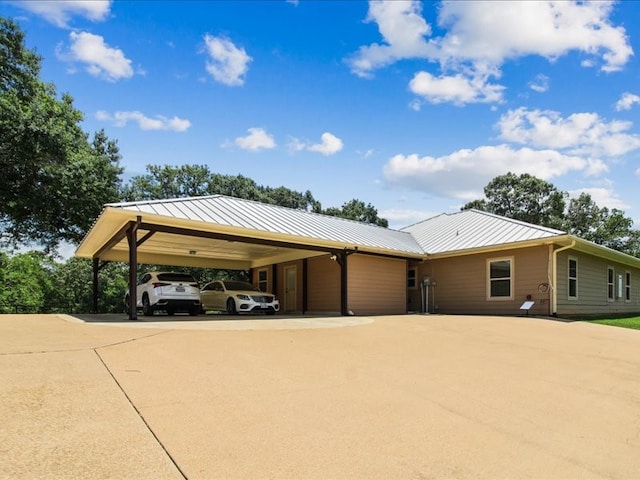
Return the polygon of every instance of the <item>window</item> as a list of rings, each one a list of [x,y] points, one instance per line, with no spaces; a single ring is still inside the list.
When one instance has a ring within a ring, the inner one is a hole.
[[[417,285],[416,282],[416,277],[417,273],[416,268],[409,268],[407,272],[407,287],[410,289],[415,289]]]
[[[577,259],[573,258],[569,258],[568,267],[568,297],[574,299],[578,297],[578,264]]]
[[[610,266],[608,269],[608,277],[607,281],[608,291],[608,300],[612,302],[615,298],[614,274],[614,269]]]
[[[625,300],[630,302],[631,298],[631,273],[626,271],[625,276]]]
[[[512,299],[512,266],[513,262],[512,258],[506,258],[504,259],[494,259],[488,260],[488,291],[490,299]]]
[[[267,270],[268,269],[261,269],[259,270],[258,271],[258,286],[259,290],[263,292],[267,292],[268,291]]]

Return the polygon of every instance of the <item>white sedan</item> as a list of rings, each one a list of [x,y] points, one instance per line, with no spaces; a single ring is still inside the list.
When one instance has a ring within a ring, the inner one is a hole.
[[[247,282],[230,280],[216,280],[205,285],[200,292],[200,298],[203,311],[211,310],[224,311],[229,314],[261,312],[272,315],[280,310],[279,302],[275,295],[261,291],[257,288]]]

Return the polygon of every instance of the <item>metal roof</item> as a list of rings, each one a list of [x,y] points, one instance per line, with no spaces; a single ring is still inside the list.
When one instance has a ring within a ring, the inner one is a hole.
[[[363,248],[368,247],[402,253],[423,254],[422,250],[410,233],[386,228],[342,218],[323,215],[306,211],[221,195],[207,196],[148,201],[107,204],[108,207],[137,212],[196,221],[282,235],[335,242],[351,247],[356,246]]]
[[[129,247],[125,232],[128,224],[137,223],[137,257],[139,263],[237,269],[245,269],[275,264],[344,250],[414,259],[468,254],[484,250],[496,250],[545,244],[572,245],[574,249],[633,265],[640,265],[640,260],[553,229],[539,226],[476,210],[439,215],[399,230],[395,230],[336,217],[221,195],[107,204],[89,232],[75,251],[79,257],[116,261],[128,261]]]
[[[472,209],[450,214],[442,214],[401,229],[411,234],[426,253],[431,255],[449,252],[457,252],[489,247],[496,247],[521,242],[539,241],[567,235],[559,230],[538,226],[477,210]]]

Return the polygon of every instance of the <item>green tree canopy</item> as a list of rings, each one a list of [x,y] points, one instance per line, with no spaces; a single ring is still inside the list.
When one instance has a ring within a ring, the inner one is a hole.
[[[324,214],[334,216],[345,218],[384,227],[388,227],[388,220],[378,217],[378,210],[371,204],[365,204],[362,200],[353,199],[348,202],[344,203],[341,209],[333,207],[327,209],[323,211]]]
[[[54,86],[40,79],[41,56],[25,47],[24,34],[16,23],[0,16],[0,172],[0,227],[4,241],[13,245],[23,242],[37,242],[50,249],[63,240],[75,242],[81,239],[102,209],[102,204],[119,199],[120,176],[123,170],[119,167],[120,157],[116,142],[108,139],[103,131],[96,133],[91,144],[81,128],[82,113],[74,108],[71,96],[65,94],[58,98]]]
[[[490,181],[484,189],[485,199],[476,200],[465,205],[462,209],[476,208],[500,215],[534,224],[558,228],[562,225],[562,219],[564,214],[566,194],[560,191],[550,183],[528,174],[517,175],[510,172]]]
[[[518,176],[512,173],[493,178],[484,189],[485,198],[472,201],[463,206],[462,210],[473,208],[539,225],[556,228],[601,245],[636,256],[640,256],[640,231],[633,229],[633,220],[625,216],[623,211],[599,207],[589,194],[583,192],[580,196],[570,199],[567,205],[565,199],[569,198],[568,193],[560,191],[550,183],[527,174]]]
[[[224,175],[216,173],[212,173],[206,165],[194,165],[187,164],[179,166],[166,165],[162,166],[147,165],[147,174],[133,177],[123,189],[123,197],[125,201],[133,201],[219,194],[276,205],[315,212],[321,212],[321,204],[313,196],[310,191],[300,192],[281,186],[276,188],[258,185],[255,181],[242,175]]]

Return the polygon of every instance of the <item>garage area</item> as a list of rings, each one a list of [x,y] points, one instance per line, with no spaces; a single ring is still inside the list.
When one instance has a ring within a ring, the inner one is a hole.
[[[377,292],[369,298],[378,301],[377,311],[361,309],[365,314],[406,313],[406,261],[422,259],[423,251],[409,234],[349,220],[219,195],[213,196],[107,204],[76,251],[76,256],[91,259],[93,263],[94,312],[98,313],[97,297],[100,268],[108,261],[128,262],[129,266],[129,297],[135,299],[138,264],[148,264],[199,267],[248,271],[251,278],[259,268],[267,272],[266,283],[272,285],[277,296],[284,300],[285,311],[305,313],[314,294],[314,285],[333,298],[330,310],[342,315],[350,315],[354,309],[350,304],[350,297],[356,307],[370,304],[365,292]],[[392,289],[376,289],[375,277],[367,274],[379,268],[370,266],[381,259],[392,261],[396,278]],[[310,278],[308,261],[321,257],[331,266],[312,270],[323,276],[330,272],[328,281]],[[131,306],[128,318],[137,319],[137,311]],[[364,262],[351,261],[350,257],[372,259]],[[350,279],[354,280],[353,290],[349,285]]]

